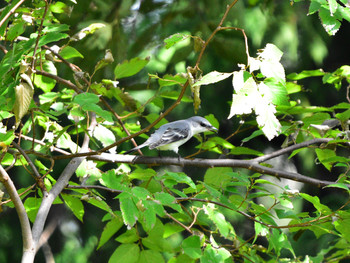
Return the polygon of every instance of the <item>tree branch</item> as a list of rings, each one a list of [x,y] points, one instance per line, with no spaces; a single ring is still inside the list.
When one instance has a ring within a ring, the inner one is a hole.
[[[23,248],[23,252],[29,252],[29,253],[34,251],[34,243],[31,230],[30,222],[23,204],[12,181],[10,177],[2,166],[0,164],[0,181],[5,187],[14,205],[18,215],[20,223],[22,234]]]
[[[35,250],[28,253],[24,253],[22,258],[22,262],[33,262],[36,253],[38,248],[40,239],[44,228],[45,222],[51,207],[53,203],[56,198],[68,184],[71,177],[75,172],[78,167],[87,157],[77,157],[72,159],[61,174],[55,184],[47,195],[43,197],[43,199],[38,211],[32,230],[34,245]],[[90,138],[87,133],[82,144],[81,151],[87,151]],[[96,123],[95,115],[93,113],[91,123],[89,129],[90,133],[95,129]]]
[[[90,159],[107,162],[139,164],[160,165],[194,166],[197,167],[223,167],[242,168],[246,169],[263,174],[271,175],[280,178],[284,178],[317,186],[318,187],[322,187],[330,185],[335,183],[335,182],[316,179],[297,173],[290,172],[267,167],[261,165],[253,160],[220,159],[202,159],[198,158],[192,159],[187,159],[175,157],[156,157],[138,156],[102,153],[101,155],[89,156],[89,160]]]
[[[25,0],[21,0],[6,14],[0,22],[0,28],[4,23],[16,10]]]

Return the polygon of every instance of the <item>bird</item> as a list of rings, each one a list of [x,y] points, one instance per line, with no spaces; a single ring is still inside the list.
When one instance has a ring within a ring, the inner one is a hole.
[[[144,143],[125,152],[124,154],[128,154],[133,152],[144,147],[148,146],[150,150],[154,149],[163,150],[173,150],[178,156],[178,148],[185,143],[195,135],[207,131],[211,131],[216,132],[219,130],[213,126],[209,121],[202,117],[198,116],[194,116],[187,119],[171,122],[163,125],[152,134]]]

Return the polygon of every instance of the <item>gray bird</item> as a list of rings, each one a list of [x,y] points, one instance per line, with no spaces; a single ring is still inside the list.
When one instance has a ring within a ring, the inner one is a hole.
[[[142,148],[147,146],[151,149],[167,150],[171,150],[178,154],[178,148],[189,140],[193,136],[199,133],[207,131],[212,131],[217,132],[217,128],[211,125],[209,121],[202,117],[198,116],[194,116],[184,120],[180,120],[168,123],[163,125],[158,129],[142,144],[130,150],[125,152],[124,154],[128,154]]]

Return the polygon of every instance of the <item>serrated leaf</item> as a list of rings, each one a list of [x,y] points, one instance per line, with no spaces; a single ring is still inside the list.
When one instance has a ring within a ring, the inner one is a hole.
[[[340,21],[336,19],[336,17],[331,15],[330,11],[322,7],[321,7],[319,11],[319,16],[321,20],[323,26],[326,32],[330,35],[335,35],[338,31],[341,25]]]
[[[98,249],[106,243],[123,225],[123,222],[121,218],[117,217],[114,217],[107,223],[102,232],[101,235],[97,248]]]
[[[149,61],[149,57],[145,58],[146,59],[141,59],[137,57],[130,60],[131,61],[126,60],[116,66],[114,70],[115,78],[118,79],[119,79],[135,75],[136,74],[140,71],[147,65]]]
[[[212,84],[223,80],[231,76],[234,73],[225,73],[214,71],[211,72],[205,75],[199,80],[195,82],[192,86],[194,87],[204,85]]]
[[[120,207],[122,214],[124,223],[130,230],[136,223],[136,221],[139,217],[139,211],[130,195],[121,196],[123,197],[118,197],[120,201]],[[123,193],[127,194],[126,192]]]
[[[188,38],[189,36],[190,38],[190,35],[182,33],[177,33],[175,34],[174,34],[165,39],[164,41],[166,45],[165,44],[166,49],[170,48],[171,47],[177,43]]]
[[[65,203],[70,209],[77,218],[82,222],[83,222],[84,211],[84,207],[80,199],[72,195],[65,194],[61,194],[62,198],[64,199]]]
[[[217,167],[213,168],[208,168],[204,176],[204,182],[209,185],[215,188],[216,189],[221,189],[228,183],[232,180],[232,177],[230,173],[232,173],[232,168],[226,167]]]
[[[135,263],[138,261],[140,252],[139,246],[136,244],[123,244],[119,246],[118,246],[116,250],[113,253],[108,262],[111,263]]]

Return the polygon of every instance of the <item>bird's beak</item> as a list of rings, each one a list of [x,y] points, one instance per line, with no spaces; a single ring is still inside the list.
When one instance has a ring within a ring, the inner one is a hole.
[[[208,129],[213,132],[218,133],[218,129],[213,126]]]

